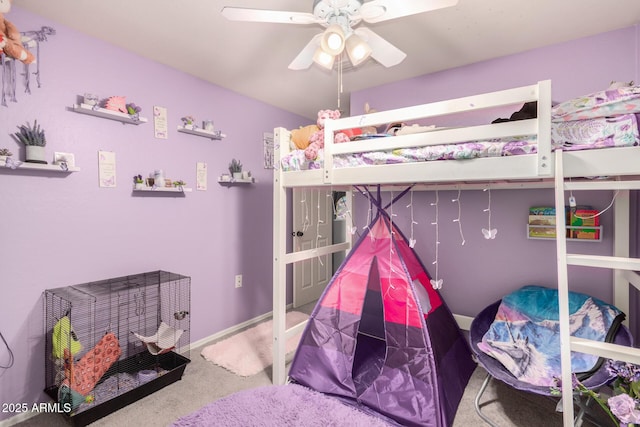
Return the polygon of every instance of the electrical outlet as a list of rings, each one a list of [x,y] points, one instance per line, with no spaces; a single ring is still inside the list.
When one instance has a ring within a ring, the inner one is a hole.
[[[242,287],[242,275],[240,274],[235,276],[235,288],[239,288]]]

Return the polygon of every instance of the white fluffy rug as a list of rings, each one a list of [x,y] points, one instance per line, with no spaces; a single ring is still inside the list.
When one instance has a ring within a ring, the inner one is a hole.
[[[269,320],[204,348],[201,353],[204,358],[242,377],[254,375],[273,364],[272,347],[273,321]],[[286,325],[287,329],[307,319],[309,315],[296,311],[286,313]],[[286,352],[291,354],[297,347],[301,334],[300,332],[286,341]]]

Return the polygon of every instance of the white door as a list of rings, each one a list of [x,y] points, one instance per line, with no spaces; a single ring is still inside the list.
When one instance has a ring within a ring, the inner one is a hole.
[[[306,250],[330,245],[332,240],[333,203],[330,190],[304,189],[293,189],[293,243],[295,251]],[[318,299],[332,276],[332,256],[329,254],[294,263],[293,306],[299,307]]]

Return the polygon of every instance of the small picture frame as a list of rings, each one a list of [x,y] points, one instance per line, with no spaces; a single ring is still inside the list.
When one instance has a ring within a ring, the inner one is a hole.
[[[264,168],[267,169],[275,169],[274,158],[275,155],[274,150],[274,134],[266,132],[263,135],[263,146]]]
[[[75,167],[75,158],[73,153],[58,152],[54,152],[54,164],[57,165],[64,163],[70,168]]]

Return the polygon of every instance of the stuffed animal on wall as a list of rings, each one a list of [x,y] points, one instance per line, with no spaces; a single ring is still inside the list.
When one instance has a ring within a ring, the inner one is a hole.
[[[317,124],[318,130],[311,135],[308,146],[305,150],[305,155],[306,159],[310,160],[317,159],[318,151],[324,147],[324,125],[326,119],[336,119],[340,118],[340,114],[339,110],[320,110],[318,113]],[[334,143],[348,142],[350,139],[348,135],[343,132],[337,132],[334,136]]]
[[[23,46],[20,33],[14,24],[4,18],[4,14],[9,12],[11,8],[11,0],[0,0],[0,34],[4,40],[4,45],[1,50],[9,57],[19,60],[27,65],[35,62],[35,56]]]

